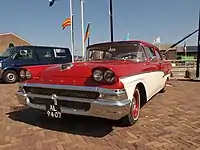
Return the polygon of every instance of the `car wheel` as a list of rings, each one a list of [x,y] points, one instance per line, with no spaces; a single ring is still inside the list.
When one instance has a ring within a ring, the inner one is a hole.
[[[7,70],[3,75],[3,82],[8,83],[13,83],[17,82],[18,78],[18,76],[16,72],[12,70]]]
[[[130,126],[136,123],[139,117],[140,111],[140,107],[141,99],[140,92],[139,88],[136,87],[134,91],[133,97],[131,105],[129,114],[123,118],[121,120],[122,124],[128,126]]]

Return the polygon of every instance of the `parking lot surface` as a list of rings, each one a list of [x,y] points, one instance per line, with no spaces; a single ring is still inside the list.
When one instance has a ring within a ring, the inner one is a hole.
[[[166,92],[155,96],[142,108],[139,121],[134,125],[130,127],[123,127],[112,121],[93,117],[73,116],[66,116],[59,120],[48,119],[44,114],[31,109],[18,110],[17,103],[18,105],[17,99],[14,94],[17,90],[17,84],[10,85],[0,84],[0,150],[68,150],[72,149],[79,150],[88,150],[92,149],[97,150],[136,150],[134,149],[143,150],[153,150],[172,149],[177,150],[181,149],[186,150],[200,150],[200,83],[188,81],[170,81]]]

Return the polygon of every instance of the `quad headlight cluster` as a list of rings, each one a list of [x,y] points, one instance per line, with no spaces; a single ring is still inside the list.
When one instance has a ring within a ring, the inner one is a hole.
[[[99,82],[103,82],[112,83],[116,81],[116,76],[114,72],[110,70],[100,69],[95,69],[93,72],[93,77],[95,81]]]
[[[24,80],[25,79],[31,79],[32,78],[32,74],[27,70],[23,69],[20,71],[20,78]]]

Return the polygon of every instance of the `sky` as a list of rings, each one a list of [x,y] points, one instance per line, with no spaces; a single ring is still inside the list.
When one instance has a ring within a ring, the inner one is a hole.
[[[128,32],[130,39],[137,40],[142,40],[151,42],[159,36],[161,40],[161,43],[172,44],[179,40],[183,37],[192,32],[198,28],[198,17],[200,5],[200,0],[138,0],[113,0],[114,37],[114,40],[119,41],[124,39]],[[64,20],[70,16],[69,5],[69,0],[58,0],[52,8],[48,6],[48,0],[2,0],[0,7],[0,33],[11,32],[15,33],[28,41],[34,45],[39,45],[58,46],[71,48],[70,39],[70,26],[63,30],[61,25]],[[91,44],[102,42],[110,41],[109,7],[109,0],[84,0],[84,21],[85,29],[86,31],[87,22],[91,22],[90,34],[91,36]],[[81,44],[81,23],[80,0],[73,0],[74,22],[75,44],[75,54],[80,54]],[[187,45],[196,45],[197,41],[197,33],[187,40]]]

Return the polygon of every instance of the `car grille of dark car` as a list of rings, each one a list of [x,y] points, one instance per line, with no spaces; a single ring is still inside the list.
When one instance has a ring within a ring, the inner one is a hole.
[[[26,92],[27,93],[38,94],[45,95],[49,95],[56,94],[58,96],[72,97],[77,98],[94,99],[100,98],[99,97],[99,92],[86,91],[70,90],[60,89],[44,88],[29,87],[25,87],[24,89]]]
[[[65,107],[75,109],[82,109],[80,110],[88,111],[90,109],[91,105],[90,103],[77,102],[73,102],[65,100],[57,100],[57,105],[61,107]],[[34,104],[45,105],[53,104],[53,100],[49,99],[41,98],[28,98],[30,99],[30,103]]]

